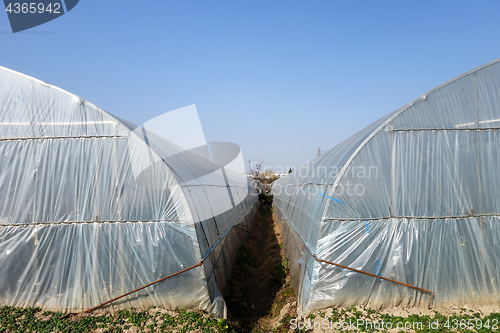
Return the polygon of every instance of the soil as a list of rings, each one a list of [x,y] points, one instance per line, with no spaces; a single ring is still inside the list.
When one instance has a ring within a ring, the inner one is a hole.
[[[257,214],[252,231],[240,250],[236,262],[230,284],[230,292],[226,299],[228,310],[228,319],[244,332],[264,332],[269,330],[280,331],[288,331],[285,318],[296,316],[296,305],[295,296],[290,285],[290,278],[288,274],[288,262],[284,255],[282,248],[282,243],[277,224],[273,221],[271,203],[264,199]]]

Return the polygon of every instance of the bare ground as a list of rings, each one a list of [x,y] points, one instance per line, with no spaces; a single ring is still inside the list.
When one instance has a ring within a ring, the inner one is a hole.
[[[290,285],[290,278],[288,274],[288,262],[284,255],[278,227],[272,217],[271,203],[264,200],[257,215],[253,229],[247,240],[239,251],[233,275],[230,284],[230,294],[226,298],[229,315],[229,320],[243,332],[261,332],[270,330],[279,331],[288,331],[287,322],[296,315],[296,304],[294,292]]]

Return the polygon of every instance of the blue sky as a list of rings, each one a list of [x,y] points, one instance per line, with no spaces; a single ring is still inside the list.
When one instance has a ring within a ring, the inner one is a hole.
[[[0,14],[0,65],[35,77],[77,94],[111,113],[135,123],[142,123],[165,112],[195,103],[208,141],[227,141],[240,144],[245,160],[261,158],[267,166],[299,166],[314,158],[318,148],[328,150],[367,125],[449,79],[500,57],[500,1],[314,1],[248,1],[242,0],[220,1],[181,1],[82,0],[72,11],[53,21],[24,32],[11,34],[6,12]]]

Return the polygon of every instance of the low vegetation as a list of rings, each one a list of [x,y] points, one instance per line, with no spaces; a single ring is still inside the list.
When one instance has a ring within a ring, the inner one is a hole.
[[[434,310],[431,315],[411,314],[404,316],[392,315],[366,308],[356,307],[341,309],[332,309],[327,313],[320,311],[314,313],[310,313],[306,319],[302,321],[292,321],[291,329],[295,332],[304,332],[322,328],[332,331],[351,332],[437,332],[441,333],[450,332],[475,332],[479,333],[486,332],[498,332],[500,321],[500,313],[492,313],[488,315],[484,315],[477,310],[467,310],[463,308],[457,313],[446,315]]]
[[[296,314],[292,309],[279,319],[273,327],[262,326],[262,319],[249,326],[242,325],[240,321],[232,322],[222,319],[216,319],[200,312],[181,310],[169,312],[157,311],[153,308],[145,311],[140,311],[132,308],[102,315],[75,316],[65,317],[63,313],[53,312],[43,312],[38,308],[17,308],[5,306],[0,308],[0,332],[66,332],[70,333],[85,332],[199,332],[207,333],[212,332],[310,332],[315,329],[326,328],[331,331],[350,332],[437,332],[441,333],[452,332],[476,333],[497,332],[500,324],[500,312],[484,315],[477,310],[467,310],[463,307],[458,313],[447,315],[434,311],[432,315],[421,315],[396,316],[365,308],[354,307],[311,313],[302,321],[297,321]],[[277,294],[267,319],[276,318],[285,305],[295,300],[291,287],[286,283]],[[401,329],[397,329],[399,323]],[[388,330],[389,325],[392,329]]]
[[[162,311],[158,311],[154,308],[144,311],[140,311],[132,308],[128,310],[120,310],[113,314],[109,313],[102,315],[70,316],[64,318],[64,313],[54,312],[43,312],[38,308],[28,308],[22,309],[5,306],[0,308],[0,332],[38,332],[42,333],[61,332],[73,333],[98,331],[103,332],[183,332],[201,332],[205,333],[214,332],[234,332],[233,328],[229,322],[223,319],[217,319],[198,312],[182,310],[169,313]]]
[[[274,173],[273,171],[268,169],[269,170],[266,170],[262,173],[261,173],[259,178],[258,179],[261,183],[266,184],[270,184],[276,180],[280,178],[280,176],[275,174]]]

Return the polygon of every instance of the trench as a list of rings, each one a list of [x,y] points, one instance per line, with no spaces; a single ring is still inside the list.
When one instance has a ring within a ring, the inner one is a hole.
[[[258,197],[261,202],[260,208],[256,216],[254,226],[247,239],[240,249],[238,253],[232,276],[229,283],[229,293],[226,299],[228,310],[228,318],[239,331],[243,332],[288,331],[288,318],[296,317],[296,302],[294,293],[290,283],[290,278],[288,270],[288,261],[285,256],[282,247],[282,243],[278,227],[272,217],[272,196],[262,194]]]

